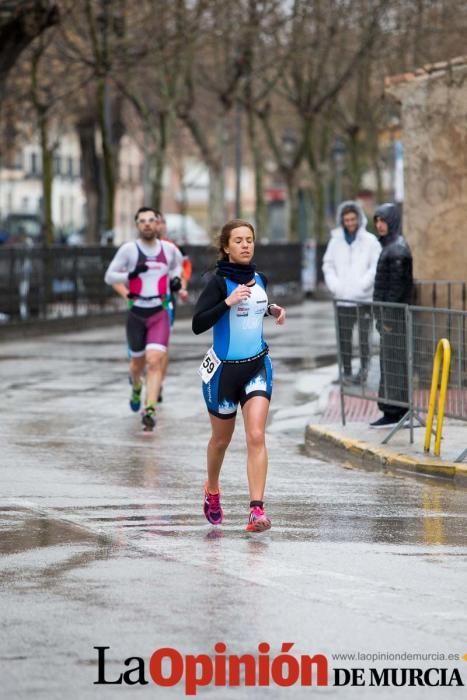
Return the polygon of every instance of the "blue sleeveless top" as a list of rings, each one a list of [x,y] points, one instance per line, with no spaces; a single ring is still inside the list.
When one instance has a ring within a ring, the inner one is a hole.
[[[215,324],[213,328],[213,347],[216,354],[221,360],[240,360],[255,356],[265,349],[266,345],[263,336],[263,320],[268,304],[268,299],[263,282],[259,274],[255,272],[255,280],[256,284],[251,287],[251,295],[249,299],[232,306]],[[239,285],[226,277],[227,297]]]

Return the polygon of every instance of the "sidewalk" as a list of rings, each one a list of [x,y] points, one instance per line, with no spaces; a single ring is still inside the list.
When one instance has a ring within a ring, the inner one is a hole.
[[[381,443],[390,430],[377,430],[369,428],[369,422],[380,415],[376,403],[355,397],[346,397],[346,426],[342,425],[340,411],[340,395],[339,386],[331,383],[338,375],[337,365],[314,370],[307,378],[301,377],[297,382],[296,391],[311,399],[306,405],[310,412],[305,432],[305,451],[311,456],[319,455],[329,458],[344,460],[351,466],[382,469],[448,479],[457,484],[467,486],[467,459],[462,464],[455,461],[467,447],[467,427],[465,422],[444,419],[441,458],[424,453],[425,428],[414,423],[414,443],[410,445],[410,430],[403,429],[394,434],[387,445]],[[434,435],[431,453],[434,449]]]

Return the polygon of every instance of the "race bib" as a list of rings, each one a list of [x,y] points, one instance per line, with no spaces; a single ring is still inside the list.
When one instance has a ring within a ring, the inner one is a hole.
[[[198,370],[198,374],[201,376],[203,383],[208,383],[214,375],[218,367],[221,363],[221,360],[217,356],[212,347],[211,347],[206,354]]]

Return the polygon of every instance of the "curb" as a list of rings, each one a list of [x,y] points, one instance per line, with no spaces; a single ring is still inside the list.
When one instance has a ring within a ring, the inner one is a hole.
[[[0,340],[11,340],[33,338],[39,338],[44,335],[59,334],[87,330],[126,323],[127,309],[79,315],[73,315],[47,319],[37,318],[20,321],[14,320],[0,323]],[[287,306],[300,306],[305,296],[300,292],[276,296],[277,301]],[[178,305],[176,318],[183,319],[191,319],[195,306],[193,300],[186,303]],[[197,290],[196,295],[202,290]]]
[[[121,311],[115,311],[85,315],[58,317],[54,319],[36,319],[20,321],[10,321],[0,325],[0,340],[10,341],[10,340],[39,338],[44,335],[61,334],[71,332],[76,332],[116,325],[124,323],[126,318],[126,310]]]
[[[307,425],[305,431],[305,451],[310,457],[318,450],[324,450],[329,457],[329,451],[336,453],[340,456],[344,456],[356,466],[388,468],[394,470],[454,480],[460,485],[467,486],[467,464],[450,462],[428,457],[413,457],[399,453],[385,447],[376,447],[364,441],[345,437],[335,431],[315,425]]]

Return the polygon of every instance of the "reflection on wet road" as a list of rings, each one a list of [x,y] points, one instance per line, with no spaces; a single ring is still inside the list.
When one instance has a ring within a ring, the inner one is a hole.
[[[275,415],[306,400],[296,389],[300,376],[333,356],[333,323],[327,305],[309,304],[291,313],[287,334],[272,326],[269,339],[275,372],[272,420],[268,440],[271,455],[266,504],[273,521],[273,531],[257,536],[245,533],[248,504],[246,488],[244,437],[240,422],[221,476],[226,523],[219,531],[207,525],[202,514],[202,489],[208,426],[195,369],[208,340],[190,335],[188,322],[179,322],[172,347],[173,358],[156,434],[147,437],[140,432],[138,417],[128,413],[124,339],[120,328],[32,341],[6,345],[0,352],[0,372],[6,388],[1,413],[2,454],[0,516],[1,589],[4,635],[0,650],[1,661],[8,663],[7,697],[95,698],[116,696],[92,685],[96,677],[95,645],[109,645],[109,674],[115,672],[126,656],[140,655],[147,658],[157,646],[173,646],[189,653],[210,653],[215,643],[222,640],[241,653],[254,650],[263,639],[278,649],[283,641],[295,641],[296,654],[386,650],[461,652],[466,624],[464,585],[467,491],[437,481],[384,474],[308,458],[302,451],[303,428],[274,431]],[[340,697],[374,697],[367,688],[346,688]],[[273,689],[254,689],[255,695],[271,698],[286,696]],[[437,689],[437,697],[460,697],[458,688]],[[289,688],[287,695],[309,697],[309,690]],[[211,697],[231,697],[234,690],[212,690]],[[377,698],[393,697],[393,688],[379,688]],[[423,688],[412,688],[408,699],[425,697]],[[157,691],[157,697],[183,697],[175,693]]]

